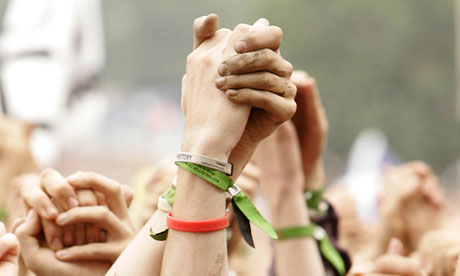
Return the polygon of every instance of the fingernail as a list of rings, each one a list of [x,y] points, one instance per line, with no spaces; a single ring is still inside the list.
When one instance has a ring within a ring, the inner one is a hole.
[[[53,250],[58,250],[62,249],[63,246],[61,240],[59,238],[55,238],[52,242],[51,245]]]
[[[49,217],[53,218],[58,215],[58,212],[56,208],[55,210],[55,208],[51,206],[47,208],[47,212]]]
[[[221,76],[225,76],[227,74],[228,68],[227,64],[225,63],[221,63],[218,68],[218,71]]]
[[[242,53],[246,51],[246,46],[247,48],[246,42],[242,40],[241,40],[237,42],[236,41],[235,47],[235,51],[238,53]]]
[[[67,215],[64,213],[60,214],[56,219],[56,223],[58,224],[62,224],[65,223],[66,219],[67,219]]]
[[[66,257],[67,253],[67,250],[60,250],[56,252],[57,257],[62,258]]]
[[[258,25],[267,26],[269,25],[269,23],[268,19],[264,18],[261,18],[257,20],[254,25]]]
[[[226,79],[222,77],[220,77],[216,79],[216,86],[219,87],[223,87],[225,85]]]
[[[238,94],[237,90],[227,90],[227,95],[230,97],[234,97]]]
[[[79,204],[78,200],[72,197],[71,196],[68,200],[68,201],[70,208],[73,208],[79,206]]]

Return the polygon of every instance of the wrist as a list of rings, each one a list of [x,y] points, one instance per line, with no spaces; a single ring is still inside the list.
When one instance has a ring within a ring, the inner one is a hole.
[[[181,151],[189,152],[206,156],[217,159],[224,162],[227,162],[233,147],[232,145],[223,139],[212,134],[206,135],[208,134],[196,135],[190,133],[184,134],[181,145]]]

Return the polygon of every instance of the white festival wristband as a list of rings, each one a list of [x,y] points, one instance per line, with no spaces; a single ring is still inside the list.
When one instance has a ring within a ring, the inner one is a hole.
[[[224,173],[228,175],[232,175],[233,166],[231,163],[219,161],[219,160],[209,157],[193,153],[185,152],[178,152],[176,155],[175,159],[175,163],[179,162],[183,162],[192,163],[203,166],[208,168],[217,170]]]

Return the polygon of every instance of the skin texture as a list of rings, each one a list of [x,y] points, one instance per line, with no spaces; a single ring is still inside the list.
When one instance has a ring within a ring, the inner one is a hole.
[[[24,203],[24,207],[17,206],[12,210],[23,209],[14,217],[26,216],[28,209],[33,209],[39,214],[44,234],[48,247],[56,251],[61,249],[65,246],[81,245],[100,241],[101,229],[97,226],[91,223],[79,223],[74,225],[61,227],[57,225],[54,220],[57,218],[58,214],[77,206],[85,207],[101,205],[105,204],[104,195],[91,189],[79,189],[72,186],[69,181],[53,169],[47,169],[42,172],[40,176],[34,175],[26,175],[16,179],[14,185],[15,189],[19,191]],[[132,191],[128,187],[123,185],[122,188],[124,197],[128,205],[132,199]],[[15,203],[15,205],[21,205],[21,203]]]
[[[57,259],[55,252],[48,248],[41,245],[39,240],[37,237],[41,230],[40,222],[38,214],[34,210],[30,210],[24,222],[16,229],[15,234],[17,235],[21,248],[22,252],[21,254],[27,267],[38,276],[55,276],[98,275],[104,275],[110,266],[110,262],[83,261],[81,262],[63,262]]]
[[[292,122],[288,121],[282,125],[274,134],[262,142],[256,152],[256,158],[262,170],[262,188],[272,213],[272,222],[275,229],[280,229],[288,227],[306,225],[310,223],[308,212],[303,197],[304,176],[302,168],[301,156],[301,152],[295,128]],[[315,240],[311,238],[299,238],[301,239],[283,240],[279,240],[275,241],[275,257],[277,271],[277,275],[324,275],[324,270],[318,249]]]
[[[234,177],[238,176],[255,148],[258,142],[242,143],[239,139],[244,135],[250,114],[247,105],[240,108],[228,99],[228,95],[217,90],[218,66],[224,59],[222,53],[225,48],[224,55],[232,57],[232,45],[238,42],[234,36],[229,44],[227,40],[232,35],[228,29],[216,32],[217,18],[214,14],[196,20],[194,25],[195,43],[196,50],[187,60],[187,74],[183,80],[183,95],[181,104],[186,116],[186,121],[182,149],[211,156],[226,161],[229,153],[234,163]],[[218,275],[226,273],[226,248],[224,231],[202,234],[180,233],[170,229],[166,250],[163,256],[161,273],[165,275],[184,275],[184,270],[190,275]],[[211,185],[183,170],[179,170],[173,216],[178,218],[198,220],[223,216],[225,208],[225,194]],[[147,274],[156,275],[160,274],[161,253],[165,243],[152,240],[147,234],[151,225],[157,223],[155,213],[134,239],[116,262],[107,275],[123,274],[134,270],[141,275]],[[239,25],[237,35],[241,35],[248,40],[248,49],[255,49],[267,47],[273,44],[273,39],[266,35],[264,40],[253,40],[249,34],[252,27],[245,25]],[[271,108],[263,111],[269,113],[278,121],[282,120],[277,109],[287,109],[284,105],[267,105],[272,98],[267,98],[264,103]],[[228,66],[242,73],[252,73],[252,69],[245,63],[235,63],[227,59]],[[215,117],[232,117],[232,123],[237,125],[237,129],[216,125]],[[261,56],[268,71],[274,63],[285,63],[281,57],[270,61],[267,56]],[[274,130],[277,126],[271,119],[265,118],[264,123]],[[258,22],[265,27],[254,34],[269,30],[266,19]],[[222,103],[222,108],[208,108],[210,102],[214,105]],[[248,106],[258,101],[260,97],[247,101]],[[293,96],[288,106],[295,106]],[[242,118],[243,122],[233,121],[237,117]],[[196,250],[205,253],[196,256]],[[179,254],[184,258],[173,258]],[[254,90],[250,93],[260,93]],[[232,113],[226,115],[223,111]],[[189,90],[191,83],[193,90]],[[207,71],[210,67],[214,70]],[[213,116],[213,112],[219,115]],[[209,103],[203,107],[204,103]],[[217,139],[219,144],[215,144]]]
[[[23,249],[23,256],[26,266],[37,275],[103,275],[124,249],[134,235],[134,229],[127,213],[127,209],[132,197],[132,193],[125,190],[123,186],[114,181],[100,175],[89,172],[79,172],[65,179],[56,171],[48,170],[44,181],[65,181],[73,191],[86,190],[97,196],[97,206],[86,206],[74,207],[65,212],[61,212],[56,218],[49,221],[54,226],[53,230],[59,233],[65,226],[86,225],[96,227],[104,230],[106,234],[100,237],[99,241],[87,244],[73,244],[65,249],[59,248],[51,249],[44,244],[39,234],[43,229],[43,219],[35,210],[46,211],[50,205],[37,205],[29,211],[26,221],[16,228],[16,233]],[[38,198],[37,202],[51,201],[40,187],[35,180],[23,183],[28,190],[28,194],[24,194],[30,200]],[[69,198],[65,193],[55,195]]]
[[[19,243],[15,235],[11,233],[6,233],[5,226],[4,224],[0,222],[0,275],[9,276],[14,276],[18,275],[18,261],[20,252]]]
[[[201,44],[189,57],[187,61],[187,74],[183,80],[183,92],[182,105],[186,118],[182,150],[189,151],[210,156],[224,161],[231,160],[237,165],[236,177],[247,162],[257,143],[275,130],[282,121],[289,119],[295,109],[294,92],[291,100],[272,93],[261,93],[252,89],[248,90],[243,93],[233,93],[231,89],[227,89],[225,94],[231,101],[224,101],[220,94],[211,92],[211,87],[206,84],[216,76],[212,70],[227,56],[234,52],[233,47],[238,40],[257,26],[263,29],[267,28],[266,20],[256,22],[253,28],[243,25],[237,26],[231,35],[227,30],[217,31],[215,35]],[[225,234],[223,230],[205,234],[187,233],[170,230],[163,260],[162,275],[169,275],[209,275],[226,275],[226,257]],[[223,192],[186,171],[179,168],[178,175],[178,183],[172,215],[178,219],[199,220],[216,218],[224,215],[225,209],[225,196]],[[250,117],[246,106],[239,106],[233,110],[232,103],[245,104],[250,106],[265,109],[257,111],[253,109]],[[228,75],[228,66],[219,66],[220,75]],[[218,124],[215,120],[216,116],[226,118],[225,124]],[[246,67],[252,72],[255,67]],[[286,111],[285,106],[294,107]],[[183,258],[173,258],[179,254]],[[290,72],[283,73],[290,76]],[[193,201],[188,200],[193,197]]]

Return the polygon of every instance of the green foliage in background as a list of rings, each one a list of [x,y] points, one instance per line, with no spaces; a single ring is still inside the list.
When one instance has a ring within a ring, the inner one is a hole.
[[[421,159],[440,169],[452,163],[460,154],[460,129],[455,120],[454,53],[454,26],[453,1],[408,0],[404,1],[334,0],[321,1],[299,0],[218,1],[212,0],[186,1],[163,1],[139,0],[135,2],[113,0],[104,2],[108,41],[109,65],[105,81],[129,87],[163,83],[179,83],[184,70],[185,59],[192,46],[191,23],[195,17],[213,12],[220,16],[222,27],[232,28],[240,22],[251,23],[260,17],[265,17],[285,31],[282,53],[297,68],[306,70],[317,79],[330,122],[329,151],[345,157],[353,140],[361,129],[374,126],[383,130],[388,137],[391,145],[405,160]]]
[[[221,27],[232,28],[240,22],[251,23],[260,17],[265,17],[284,30],[283,56],[293,63],[296,68],[306,70],[317,79],[330,122],[329,151],[344,158],[357,134],[364,128],[377,127],[383,130],[395,151],[405,160],[423,159],[440,171],[460,156],[460,128],[455,119],[454,50],[454,0],[390,0],[380,1],[358,0],[263,0],[246,1],[240,0],[225,1],[215,0],[181,1],[175,0],[163,1],[141,0],[133,1],[111,0],[103,1],[108,55],[108,65],[104,80],[105,85],[121,87],[124,92],[155,85],[173,85],[178,87],[184,70],[185,60],[192,47],[192,22],[195,17],[214,12],[221,17]]]

